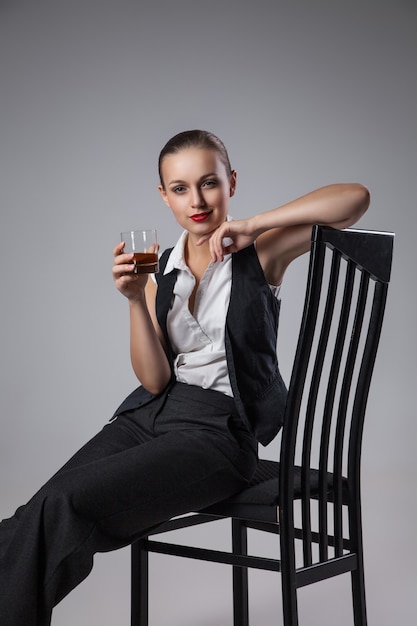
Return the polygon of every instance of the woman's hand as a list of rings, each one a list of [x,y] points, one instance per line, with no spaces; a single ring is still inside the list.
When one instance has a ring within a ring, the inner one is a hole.
[[[219,261],[223,261],[224,255],[236,252],[250,245],[255,241],[258,234],[253,227],[252,219],[245,219],[243,220],[233,220],[224,222],[214,231],[200,238],[196,245],[201,245],[208,239],[211,258],[213,262]]]
[[[116,287],[120,292],[130,300],[133,300],[143,298],[144,294],[144,290],[148,279],[149,274],[137,274],[133,273],[134,266],[133,261],[133,253],[128,253],[126,254],[123,252],[125,244],[124,242],[120,242],[113,250],[114,258],[114,264],[112,269],[113,277]]]

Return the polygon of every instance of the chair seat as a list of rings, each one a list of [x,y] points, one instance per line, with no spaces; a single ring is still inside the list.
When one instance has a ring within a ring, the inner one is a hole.
[[[205,508],[199,512],[227,517],[245,518],[273,522],[278,522],[277,511],[279,504],[279,481],[280,463],[274,461],[261,459],[258,464],[257,470],[246,488],[240,492],[228,499]],[[310,468],[310,491],[313,498],[319,494],[319,470]],[[296,465],[294,476],[294,499],[299,499],[302,494],[302,485],[301,468]],[[333,474],[327,473],[327,499],[332,502],[333,482]],[[347,481],[343,477],[342,484],[344,502],[346,502],[348,493],[347,488]]]

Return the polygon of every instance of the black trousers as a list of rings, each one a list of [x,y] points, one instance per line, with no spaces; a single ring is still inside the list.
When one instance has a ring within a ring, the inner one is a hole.
[[[28,503],[17,510],[14,516],[0,522],[0,626],[46,626],[50,624],[53,607],[87,576],[93,566],[93,553],[113,550],[129,544],[154,526],[176,515],[198,510],[241,490],[254,473],[257,461],[257,447],[254,439],[242,424],[236,413],[233,399],[213,391],[176,383],[169,391],[142,408],[122,414],[108,424],[44,485]]]

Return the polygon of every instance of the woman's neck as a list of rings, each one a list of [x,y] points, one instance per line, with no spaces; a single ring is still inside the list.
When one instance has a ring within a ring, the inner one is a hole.
[[[194,238],[188,234],[184,246],[184,259],[187,265],[196,278],[197,283],[198,283],[208,266],[211,260],[209,245],[207,241],[200,245],[195,245],[199,238]]]

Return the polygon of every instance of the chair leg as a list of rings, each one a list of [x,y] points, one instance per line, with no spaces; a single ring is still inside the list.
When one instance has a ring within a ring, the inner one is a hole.
[[[363,567],[358,562],[358,568],[351,573],[353,602],[354,624],[356,626],[367,626],[366,602]]]
[[[233,566],[233,620],[234,626],[249,626],[248,593],[248,569],[243,567]],[[247,529],[241,521],[236,519],[232,519],[232,547],[233,553],[241,555],[247,554]]]
[[[282,591],[283,613],[283,626],[298,626],[298,616],[297,595],[297,591],[294,584],[291,583],[283,572],[281,577],[282,583]]]
[[[367,626],[366,600],[365,589],[364,570],[363,549],[362,522],[360,496],[356,496],[355,507],[350,510],[350,517],[349,522],[351,534],[351,538],[352,550],[356,553],[357,559],[357,564],[356,569],[351,572],[352,593],[354,624],[356,626]]]
[[[298,611],[297,592],[295,568],[294,539],[291,533],[290,539],[285,538],[286,533],[283,524],[281,524],[280,542],[281,548],[281,578],[282,594],[283,616],[283,626],[298,626]],[[281,522],[285,521],[281,518]]]
[[[358,538],[356,542],[357,546],[357,568],[351,572],[352,592],[354,623],[355,626],[367,626],[366,600],[365,589],[363,553],[361,531],[359,531]]]
[[[143,540],[140,540],[131,545],[131,626],[148,626],[149,598],[149,594],[148,590],[149,584],[149,575],[148,573],[149,559],[148,551],[143,546]]]

